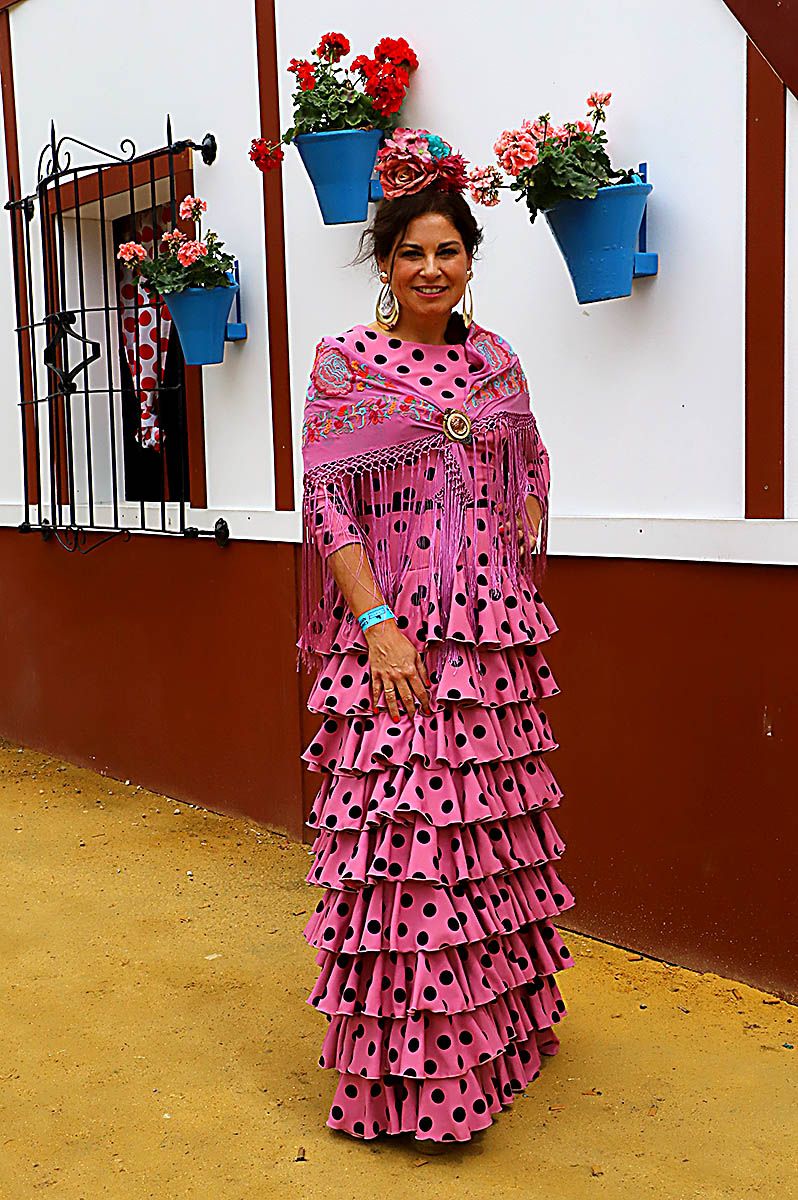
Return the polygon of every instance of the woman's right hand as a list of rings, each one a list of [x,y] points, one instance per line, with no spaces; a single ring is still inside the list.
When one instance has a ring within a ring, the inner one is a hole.
[[[384,694],[387,708],[393,720],[398,722],[400,714],[399,700],[410,717],[414,714],[417,700],[426,715],[431,715],[431,711],[428,691],[430,682],[423,660],[413,644],[398,628],[394,620],[390,619],[371,626],[364,633],[369,649],[373,710],[376,711],[380,695]]]

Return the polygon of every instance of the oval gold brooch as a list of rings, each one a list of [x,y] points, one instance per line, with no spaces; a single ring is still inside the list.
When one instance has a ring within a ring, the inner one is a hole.
[[[449,440],[463,443],[470,441],[472,429],[470,418],[464,412],[454,409],[447,409],[444,416],[443,425],[444,432]]]

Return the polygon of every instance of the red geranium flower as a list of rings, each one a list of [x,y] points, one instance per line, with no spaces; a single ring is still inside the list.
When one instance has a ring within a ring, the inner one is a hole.
[[[376,111],[383,115],[389,115],[399,111],[409,84],[409,73],[405,68],[386,61],[367,60],[367,64],[361,69],[364,80],[364,90],[371,100]]]
[[[252,140],[249,156],[259,169],[264,172],[277,167],[284,158],[284,152],[279,144],[271,145],[264,138],[257,138]]]
[[[404,67],[411,71],[418,67],[418,58],[408,42],[403,38],[394,39],[386,37],[378,42],[374,49],[374,57],[379,62],[389,62],[395,65]]]
[[[290,60],[288,68],[289,71],[296,74],[301,90],[312,90],[315,86],[315,77],[313,64],[305,60],[299,60],[294,58]]]
[[[340,58],[350,52],[350,43],[346,36],[338,32],[331,32],[322,36],[318,46],[314,52],[319,58],[327,58],[334,63],[338,62]]]

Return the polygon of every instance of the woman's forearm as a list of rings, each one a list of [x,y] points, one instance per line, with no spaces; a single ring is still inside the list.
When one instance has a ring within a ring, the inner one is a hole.
[[[340,589],[345,600],[356,617],[374,607],[384,603],[384,598],[374,578],[368,557],[361,543],[350,543],[329,555],[327,564]]]

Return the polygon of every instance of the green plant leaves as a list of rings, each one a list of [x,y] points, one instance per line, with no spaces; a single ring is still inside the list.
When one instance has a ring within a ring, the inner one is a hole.
[[[314,65],[316,85],[307,91],[297,87],[292,96],[294,112],[292,127],[282,136],[282,141],[288,143],[299,134],[363,128],[378,128],[388,132],[397,125],[398,114],[383,115],[376,111],[370,98],[363,92],[358,91],[349,76],[340,73],[342,69],[332,64],[321,62]]]
[[[223,250],[223,243],[215,232],[208,231],[204,239],[208,249],[207,255],[199,257],[191,266],[184,266],[178,261],[177,254],[168,250],[153,259],[145,259],[137,267],[147,289],[161,295],[175,291],[181,291],[189,287],[211,288],[221,286],[231,286],[227,273],[232,271],[235,261],[233,255]]]
[[[583,133],[574,133],[569,142],[563,142],[556,138],[548,138],[539,145],[539,158],[537,164],[522,169],[509,186],[519,200],[524,199],[529,212],[531,223],[535,221],[539,211],[548,209],[567,199],[593,199],[601,186],[630,182],[633,174],[631,169],[617,171],[613,170],[605,148],[606,134],[599,128],[589,136]]]

